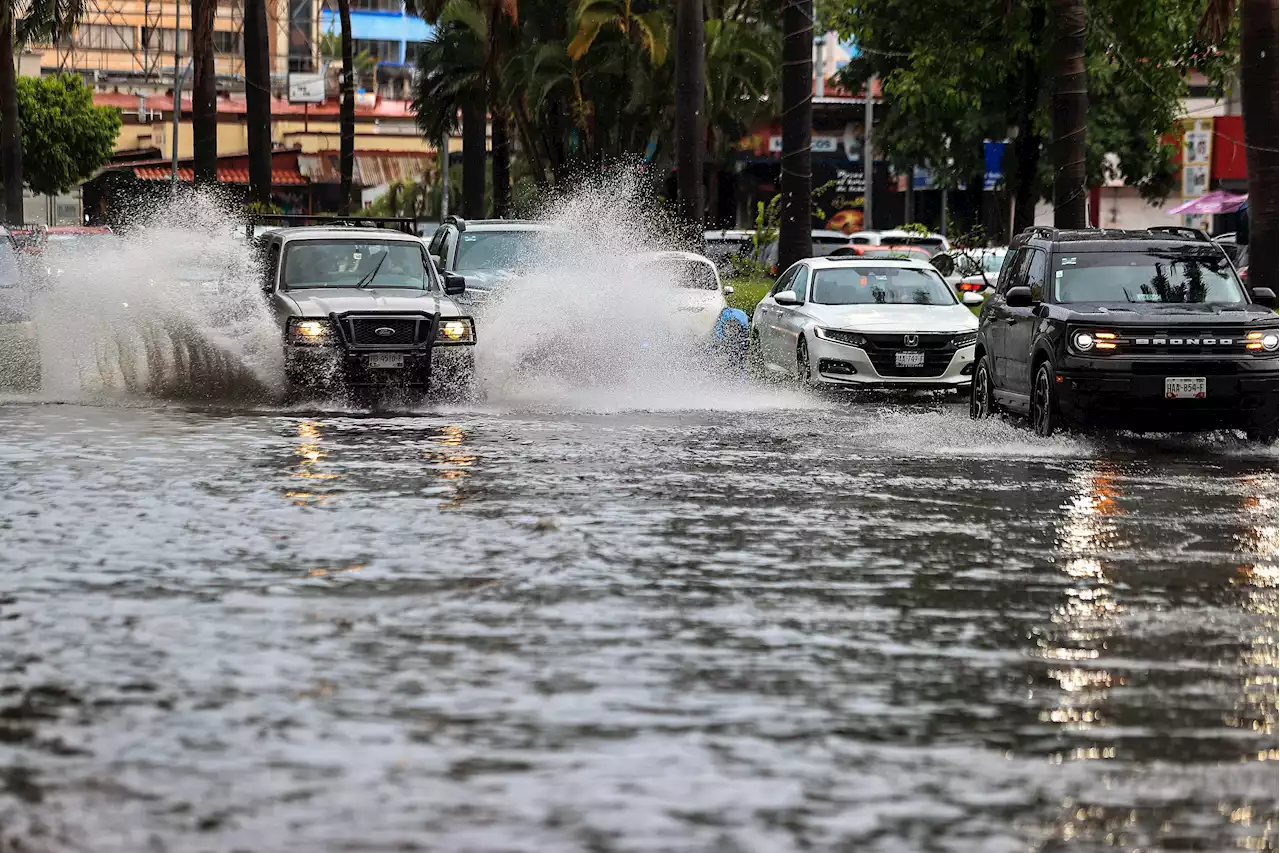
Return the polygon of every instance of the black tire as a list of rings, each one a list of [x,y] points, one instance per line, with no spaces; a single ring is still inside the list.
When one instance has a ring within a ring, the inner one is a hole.
[[[995,410],[989,358],[984,354],[979,360],[974,373],[974,378],[970,388],[970,417],[976,420],[985,419],[991,417]]]
[[[764,359],[761,349],[758,330],[752,327],[749,333],[747,349],[747,368],[750,374],[756,377],[762,377],[766,375],[766,371]]]
[[[1031,425],[1038,436],[1047,438],[1062,426],[1052,368],[1048,361],[1040,363],[1033,379],[1030,410]]]
[[[1264,444],[1271,444],[1276,442],[1280,431],[1280,411],[1273,406],[1255,411],[1245,429],[1246,436],[1249,441]]]
[[[812,372],[807,344],[807,342],[802,331],[797,344],[796,357],[796,377],[798,382],[802,384],[808,384],[811,382]]]

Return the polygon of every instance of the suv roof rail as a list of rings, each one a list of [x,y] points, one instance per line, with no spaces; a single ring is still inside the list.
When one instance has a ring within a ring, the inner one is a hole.
[[[1169,234],[1205,242],[1212,242],[1208,235],[1202,230],[1185,226],[1153,226],[1146,229],[1148,232]]]
[[[1059,233],[1059,229],[1049,226],[1032,225],[1023,230],[1022,235],[1031,236],[1039,236],[1051,240],[1057,240]]]
[[[459,216],[451,215],[444,218],[443,224],[455,226],[459,232],[465,232],[467,227],[467,223],[465,219]]]
[[[418,236],[416,229],[416,219],[409,217],[345,216],[322,214],[251,214],[246,217],[246,228],[248,236],[252,238],[254,225],[273,225],[278,227],[335,226],[387,228],[397,230],[412,236]]]

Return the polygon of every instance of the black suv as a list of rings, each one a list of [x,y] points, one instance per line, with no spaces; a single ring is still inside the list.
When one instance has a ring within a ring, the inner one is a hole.
[[[1274,442],[1277,432],[1280,335],[1274,290],[1260,287],[1247,291],[1223,250],[1200,231],[1187,228],[1153,228],[1145,231],[1071,230],[1032,227],[1016,238],[1002,266],[996,292],[985,302],[980,317],[970,416],[984,419],[999,407],[1028,414],[1037,433],[1043,437],[1068,424],[1163,432],[1241,428],[1254,440]]]

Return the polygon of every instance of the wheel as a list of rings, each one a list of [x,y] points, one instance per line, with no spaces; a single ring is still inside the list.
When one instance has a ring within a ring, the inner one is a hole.
[[[1048,438],[1061,425],[1056,391],[1050,364],[1046,361],[1040,364],[1033,381],[1030,412],[1031,424],[1037,435]]]
[[[812,376],[807,342],[802,331],[797,344],[796,359],[796,376],[798,381],[803,384],[809,383]]]
[[[1280,429],[1280,412],[1273,406],[1260,409],[1255,411],[1245,427],[1246,436],[1249,441],[1258,443],[1267,444],[1276,443]]]
[[[765,364],[760,342],[758,330],[752,327],[749,334],[747,350],[747,367],[750,374],[757,377],[763,377],[766,373]]]
[[[994,412],[994,405],[992,384],[990,372],[990,359],[984,354],[979,360],[970,389],[970,415],[972,419],[984,419],[990,417]]]

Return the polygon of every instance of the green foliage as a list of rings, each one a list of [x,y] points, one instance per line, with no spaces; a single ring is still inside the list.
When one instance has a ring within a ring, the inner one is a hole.
[[[243,213],[246,215],[267,215],[282,214],[283,210],[280,206],[274,203],[263,203],[254,201],[243,206]]]
[[[750,316],[758,303],[768,292],[774,283],[773,279],[767,276],[756,276],[758,277],[736,278],[731,282],[735,292],[726,296],[728,306],[742,310]]]
[[[982,140],[1005,138],[1012,126],[1024,139],[1049,138],[1052,49],[1051,14],[1046,0],[939,0],[926,4],[905,4],[895,0],[865,0],[839,8],[824,6],[840,33],[866,48],[842,71],[845,85],[857,86],[871,74],[879,76],[890,105],[876,132],[881,147],[896,170],[928,164],[951,187],[982,173]],[[1231,77],[1236,33],[1228,32],[1219,45],[1206,45],[1196,31],[1208,0],[1090,0],[1086,41],[1089,100],[1087,166],[1090,185],[1099,185],[1107,177],[1122,177],[1150,199],[1161,199],[1172,187],[1173,170],[1162,134],[1172,131],[1190,70],[1199,70],[1219,89]],[[1053,182],[1041,179],[1040,186],[1050,188]]]
[[[34,192],[54,195],[64,193],[90,177],[110,159],[122,122],[119,111],[114,108],[94,106],[91,91],[78,75],[65,74],[51,77],[19,77],[17,84],[23,150],[26,154],[23,171],[24,183]]]

